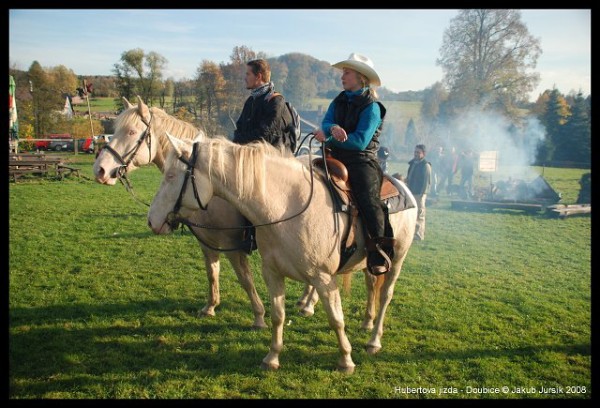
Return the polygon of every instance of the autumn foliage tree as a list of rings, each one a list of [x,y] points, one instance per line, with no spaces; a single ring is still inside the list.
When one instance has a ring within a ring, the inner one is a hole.
[[[456,114],[469,107],[476,106],[483,109],[494,108],[511,117],[515,115],[515,103],[522,99],[532,91],[539,81],[539,74],[529,71],[536,67],[538,57],[541,53],[540,41],[532,36],[522,21],[518,10],[506,9],[467,9],[459,12],[445,32],[437,64],[441,66],[444,72],[444,81],[448,86],[450,94],[448,101],[453,101],[449,111]]]

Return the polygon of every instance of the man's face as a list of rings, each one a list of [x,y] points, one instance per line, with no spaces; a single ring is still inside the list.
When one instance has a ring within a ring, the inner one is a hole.
[[[416,148],[414,151],[414,157],[416,160],[420,160],[424,158],[425,154],[423,150]]]
[[[246,70],[245,79],[246,89],[252,90],[255,89],[264,84],[261,74],[255,75],[252,70],[252,67],[248,66],[246,66]]]

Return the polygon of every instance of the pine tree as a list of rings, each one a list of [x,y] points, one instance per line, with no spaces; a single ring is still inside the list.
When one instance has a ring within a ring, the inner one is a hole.
[[[586,101],[580,92],[574,99],[571,109],[571,115],[563,126],[562,131],[562,137],[556,147],[555,160],[561,160],[587,163],[591,163],[591,124]]]
[[[565,99],[556,88],[550,92],[545,112],[540,119],[546,130],[546,137],[543,143],[538,150],[538,160],[542,162],[549,160],[554,160],[554,156],[557,146],[561,145],[561,140],[563,136],[562,132],[562,128],[570,114],[568,105]]]

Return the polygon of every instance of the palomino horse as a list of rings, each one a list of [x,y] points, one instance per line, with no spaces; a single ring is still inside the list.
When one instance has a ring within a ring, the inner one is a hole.
[[[367,353],[374,354],[380,350],[385,312],[392,298],[395,283],[412,242],[416,223],[416,204],[412,195],[402,182],[394,181],[413,203],[413,208],[389,215],[395,236],[394,255],[391,271],[377,278],[366,272],[365,238],[360,227],[356,232],[357,249],[339,272],[341,245],[333,215],[333,200],[321,174],[314,174],[311,167],[299,161],[287,159],[265,142],[240,146],[221,138],[200,138],[193,143],[168,136],[175,150],[166,158],[165,170],[161,186],[150,207],[147,223],[157,235],[163,232],[163,226],[175,207],[183,209],[179,214],[185,217],[188,211],[193,214],[216,196],[228,201],[256,226],[258,248],[262,259],[262,271],[271,299],[272,338],[269,352],[262,361],[262,369],[279,369],[279,355],[283,346],[283,324],[285,320],[285,277],[314,286],[326,310],[330,326],[336,333],[341,354],[338,364],[339,371],[353,373],[355,365],[351,357],[351,346],[345,333],[340,293],[335,278],[336,274],[347,274],[359,269],[365,270],[368,304],[363,327],[372,327],[371,337],[367,344]],[[340,217],[339,230],[345,231],[350,225],[349,217]],[[375,318],[374,298],[379,297],[379,309]]]
[[[190,124],[173,117],[156,107],[148,108],[138,95],[138,103],[136,107],[124,98],[126,109],[116,119],[113,139],[99,154],[93,166],[96,181],[102,184],[114,185],[123,172],[132,171],[141,166],[153,163],[163,172],[164,168],[164,159],[172,146],[166,136],[166,131],[178,138],[185,140],[205,134]],[[224,253],[229,260],[240,283],[249,297],[254,315],[253,328],[267,328],[264,320],[265,308],[257,293],[246,253],[240,250],[226,250],[240,248],[242,237],[242,229],[224,229],[243,225],[243,219],[239,212],[226,201],[217,197],[207,211],[198,211],[190,218],[195,224],[212,226],[219,229],[211,229],[191,227],[193,233],[199,241],[204,258],[209,283],[207,304],[201,310],[202,315],[215,316],[215,308],[220,302],[219,278],[220,264],[219,257],[220,249],[225,249]],[[306,307],[305,314],[309,315],[314,311],[313,306],[316,300],[308,297],[308,290],[301,306]],[[164,223],[160,233],[168,233],[172,231],[171,225]]]

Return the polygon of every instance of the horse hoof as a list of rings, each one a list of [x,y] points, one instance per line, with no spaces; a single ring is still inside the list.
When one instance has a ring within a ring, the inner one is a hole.
[[[374,355],[378,353],[381,349],[381,346],[373,346],[369,345],[366,347],[366,351],[368,355]]]
[[[252,329],[258,331],[266,329],[269,327],[264,323],[260,324],[253,324]]]
[[[305,317],[310,317],[314,315],[314,310],[301,309],[300,311],[299,309],[299,314]]]
[[[270,363],[270,364],[263,362],[261,364],[261,369],[267,371],[275,371],[279,369],[279,365]]]
[[[203,309],[203,310],[200,311],[199,314],[200,317],[206,316],[211,317],[213,317],[217,314],[213,311],[208,311]]]
[[[353,374],[355,369],[355,366],[348,366],[344,367],[338,366],[337,369],[338,372],[345,374]]]

